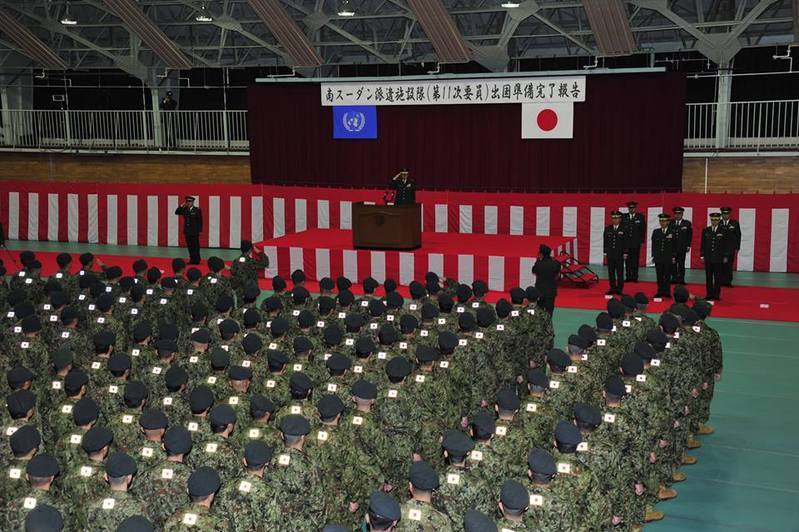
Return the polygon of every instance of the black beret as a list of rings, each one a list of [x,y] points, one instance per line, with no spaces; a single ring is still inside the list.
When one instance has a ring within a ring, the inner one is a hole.
[[[216,347],[211,350],[210,360],[211,368],[214,370],[220,370],[224,369],[228,367],[230,363],[230,354],[225,350],[220,347]]]
[[[626,388],[624,382],[620,376],[616,375],[612,375],[606,379],[604,384],[604,388],[607,393],[616,397],[622,397],[626,395]]]
[[[124,453],[118,452],[113,452],[107,459],[105,463],[105,470],[108,476],[112,478],[118,478],[130,475],[135,474],[137,470],[137,466],[135,460],[130,456]]]
[[[387,294],[386,299],[386,306],[391,309],[398,309],[403,307],[404,303],[404,299],[397,291],[392,291]]]
[[[256,283],[250,283],[245,286],[243,293],[243,300],[247,302],[253,302],[259,297],[260,293],[260,289]]]
[[[383,286],[386,293],[387,294],[389,294],[393,292],[397,289],[397,283],[394,279],[390,278],[388,278],[384,280]]]
[[[509,290],[509,295],[513,304],[519,304],[523,303],[527,295],[525,291],[519,287],[514,287]]]
[[[237,365],[233,365],[228,368],[228,375],[229,379],[238,381],[251,380],[253,375],[252,370],[248,367]]]
[[[260,394],[253,394],[250,399],[250,416],[254,418],[259,418],[269,413],[275,412],[277,406],[268,398]]]
[[[612,299],[607,302],[607,311],[612,319],[620,319],[624,315],[625,311],[625,306],[617,299]]]
[[[234,304],[234,300],[231,296],[226,294],[221,294],[217,299],[215,303],[215,309],[219,312],[226,312],[232,308]]]
[[[533,368],[528,370],[527,377],[528,383],[540,388],[544,388],[545,389],[549,387],[549,378],[543,370],[542,368]]]
[[[97,452],[109,445],[110,445],[113,440],[113,434],[107,427],[93,427],[84,434],[81,444],[83,449],[88,453],[92,453]]]
[[[62,530],[64,525],[64,520],[59,510],[47,504],[38,504],[34,509],[27,513],[25,517],[25,532],[58,532]]]
[[[61,324],[68,324],[75,320],[80,316],[76,308],[72,307],[65,307],[61,312]]]
[[[322,419],[330,419],[343,412],[345,408],[344,404],[338,396],[330,394],[323,395],[317,403],[317,407],[319,414]]]
[[[418,361],[424,363],[434,361],[439,358],[439,354],[437,350],[429,346],[423,345],[419,345],[416,349],[416,357]]]
[[[255,353],[263,347],[263,343],[259,335],[252,333],[245,335],[242,341],[242,346],[246,354],[251,355]]]
[[[621,298],[621,302],[627,309],[631,310],[637,308],[637,304],[633,296],[628,294],[624,294]],[[676,292],[676,287],[675,290]]]
[[[350,289],[352,285],[352,283],[347,277],[343,276],[339,276],[336,280],[336,286],[339,291]]]
[[[385,304],[381,301],[377,299],[371,299],[368,304],[368,310],[371,316],[376,317],[381,316],[385,312],[386,308]]]
[[[193,413],[197,413],[204,412],[214,404],[214,396],[211,389],[204,385],[199,385],[191,391],[189,398],[190,408]]]
[[[58,475],[60,471],[59,465],[55,457],[49,454],[36,454],[28,463],[26,467],[26,473],[31,476],[36,477],[48,477]]]
[[[472,284],[472,290],[475,296],[480,297],[484,296],[488,291],[488,286],[486,282],[482,280],[475,280]]]
[[[124,397],[125,403],[132,406],[137,406],[148,397],[149,393],[145,384],[140,381],[131,381],[125,386]]]
[[[13,310],[16,318],[21,320],[33,315],[35,311],[34,307],[32,303],[28,301],[21,301],[13,306]],[[25,297],[24,291],[22,296]]]
[[[293,346],[294,352],[298,354],[307,352],[311,350],[313,346],[312,342],[307,337],[303,336],[296,336],[293,341]]]
[[[168,425],[168,418],[162,411],[151,408],[144,408],[138,422],[144,430],[152,430],[165,429]]]
[[[507,299],[502,298],[497,301],[495,305],[495,309],[497,314],[500,318],[505,318],[509,316],[512,310],[512,306]]]
[[[352,385],[351,390],[352,395],[359,398],[369,400],[377,398],[377,387],[372,383],[364,379],[360,379]]]
[[[351,529],[345,526],[339,524],[332,523],[325,525],[321,532],[351,532]]]
[[[240,243],[240,249],[242,253],[246,253],[252,250],[253,246],[251,241],[249,240],[241,240]]]
[[[496,423],[493,415],[489,414],[486,412],[481,412],[473,417],[470,424],[477,438],[483,439],[488,437],[493,434],[496,428]]]
[[[458,339],[456,334],[451,331],[443,331],[439,333],[438,341],[438,345],[439,351],[443,354],[449,354],[453,353],[455,349],[458,344]]]
[[[577,426],[570,422],[562,420],[557,423],[555,430],[555,440],[559,443],[569,445],[577,445],[582,441],[582,437]]]
[[[519,482],[512,480],[506,480],[501,488],[500,499],[505,508],[512,510],[521,510],[526,509],[529,505],[530,498],[527,491]]]
[[[501,389],[497,392],[496,401],[501,410],[514,411],[520,407],[520,399],[513,388],[506,387]]]
[[[534,286],[528,286],[525,290],[525,296],[529,302],[535,302],[539,300],[541,296],[540,295],[540,291]]]
[[[153,284],[157,283],[162,276],[162,272],[158,268],[154,267],[149,268],[146,273],[146,277],[149,282]]]
[[[400,318],[399,322],[400,324],[400,329],[403,334],[407,334],[413,332],[419,325],[418,319],[414,316],[410,314],[403,314]]]
[[[302,328],[306,328],[310,327],[314,324],[315,320],[314,314],[308,309],[302,309],[298,315],[297,318],[298,325]]]
[[[467,435],[461,431],[452,429],[444,432],[441,446],[450,453],[456,456],[464,456],[473,450],[475,445],[473,440]]]
[[[219,325],[219,330],[221,335],[225,337],[229,338],[241,331],[237,322],[233,320],[228,318],[223,320]]]
[[[116,339],[115,335],[112,331],[108,330],[104,330],[97,333],[93,336],[93,341],[95,349],[104,351],[116,343]]]
[[[271,322],[270,327],[270,331],[273,336],[279,336],[284,334],[288,331],[289,327],[288,321],[284,318],[280,317],[275,317]]]
[[[175,340],[179,337],[179,332],[178,328],[175,324],[169,323],[164,323],[159,328],[158,337],[161,339],[168,339]]]
[[[351,367],[352,363],[350,358],[339,353],[334,353],[326,360],[326,367],[330,370],[336,372],[340,372],[348,369]]]
[[[186,278],[187,278],[189,282],[197,282],[202,276],[202,272],[198,268],[192,267],[187,270],[186,274]]]
[[[113,306],[114,302],[114,296],[110,293],[107,292],[100,295],[96,300],[96,308],[102,312],[107,312]]]
[[[347,314],[344,321],[346,327],[349,332],[356,332],[365,324],[366,318],[360,313],[356,312],[352,312]]]
[[[305,281],[306,277],[304,273],[301,269],[295,269],[290,275],[290,277],[293,283],[297,284]]]
[[[417,281],[412,281],[409,286],[409,290],[411,298],[417,300],[424,298],[428,294],[424,286],[424,285]]]
[[[133,338],[135,342],[140,342],[151,336],[152,336],[152,327],[149,321],[144,320],[136,323],[133,330]]]
[[[371,277],[368,277],[363,280],[362,284],[363,288],[366,293],[372,293],[379,285],[375,279]]]
[[[145,517],[141,515],[133,515],[125,519],[120,523],[115,532],[154,532],[155,528],[153,524]]]
[[[209,414],[209,419],[212,424],[219,426],[224,426],[230,424],[235,423],[236,419],[236,414],[232,407],[226,404],[221,404],[213,407]]]
[[[76,425],[81,426],[86,425],[98,419],[100,411],[99,407],[95,401],[89,397],[82,397],[74,406],[72,412],[73,421]]]
[[[283,303],[281,299],[277,296],[271,296],[266,299],[262,305],[262,307],[269,311],[279,310],[283,308]]]
[[[347,306],[351,305],[354,301],[354,297],[353,293],[349,290],[343,290],[338,294],[337,298],[339,305],[343,306]]]
[[[214,272],[218,272],[225,268],[224,262],[221,258],[214,256],[208,258],[207,263],[210,270]]]
[[[301,372],[292,373],[289,379],[289,387],[291,390],[303,393],[307,392],[313,388],[313,384],[310,378],[305,373]]]
[[[644,369],[643,361],[635,352],[628,352],[622,356],[620,365],[624,374],[628,376],[634,376],[642,373]]]
[[[193,446],[193,442],[191,437],[191,433],[185,428],[180,426],[173,426],[166,430],[163,437],[162,442],[167,453],[171,455],[184,454],[190,452]]]
[[[475,509],[471,509],[466,512],[463,517],[463,525],[465,532],[497,532],[497,527],[493,520],[484,514]]]
[[[399,356],[394,356],[386,365],[385,372],[389,378],[396,379],[403,379],[409,375],[411,371],[411,366],[409,361],[405,357]]]
[[[579,327],[578,331],[578,335],[587,340],[589,344],[593,344],[597,340],[597,336],[596,332],[593,327],[587,324],[584,324]]]
[[[369,512],[377,516],[382,517],[390,521],[398,521],[401,517],[401,510],[400,506],[394,498],[382,491],[375,491],[370,495],[369,506]]]
[[[570,335],[568,339],[568,344],[579,348],[583,350],[587,349],[590,345],[588,340],[579,335]]]
[[[178,348],[176,340],[172,339],[159,339],[155,344],[156,349],[161,353],[168,354],[177,352]]]
[[[323,278],[319,280],[319,285],[320,289],[325,290],[331,291],[333,290],[335,286],[333,280],[329,277],[323,277]]]
[[[49,297],[50,301],[53,306],[59,308],[66,304],[68,301],[67,295],[61,291],[53,291]]]
[[[435,470],[431,467],[430,463],[426,461],[416,461],[411,464],[409,472],[409,479],[415,488],[428,491],[437,489],[440,485],[439,477]]]
[[[642,292],[637,292],[634,296],[635,302],[636,300],[637,305],[645,305],[649,303],[649,300],[647,296]]]
[[[355,350],[358,355],[367,355],[373,353],[376,349],[374,342],[371,337],[366,336],[362,336],[357,339],[355,343]]]
[[[278,368],[284,366],[288,361],[288,357],[281,351],[271,349],[267,351],[267,361],[270,368]]]
[[[577,421],[595,428],[601,423],[602,419],[600,411],[594,406],[583,403],[579,403],[574,406],[574,416]]]
[[[381,344],[386,345],[391,345],[397,341],[399,337],[398,333],[395,327],[390,323],[385,323],[380,326],[378,333],[379,340]]]
[[[13,454],[18,456],[28,453],[34,449],[38,448],[41,443],[41,436],[38,430],[33,425],[24,425],[14,432],[9,439],[9,443]]]
[[[555,460],[549,452],[540,448],[532,448],[528,454],[528,467],[534,472],[542,475],[546,475],[550,476],[555,474],[557,470]]]
[[[293,301],[298,304],[302,304],[311,296],[308,290],[302,286],[295,286],[291,293]]]
[[[478,325],[483,328],[491,326],[496,320],[496,315],[494,311],[491,307],[487,306],[482,306],[476,310],[476,316]]]
[[[611,331],[613,328],[613,324],[611,316],[606,312],[602,312],[597,315],[595,320],[596,326],[598,330],[607,331]]]
[[[300,415],[291,414],[282,418],[280,425],[280,429],[284,434],[296,436],[302,436],[307,435],[310,431],[310,425],[307,419]]]
[[[7,382],[12,389],[18,388],[26,382],[33,380],[34,376],[32,372],[27,368],[21,365],[16,365],[7,372]]]
[[[107,367],[109,371],[115,374],[121,373],[125,371],[130,369],[132,365],[132,361],[130,356],[124,353],[113,353],[109,358],[107,362]]]
[[[21,327],[23,333],[29,333],[36,332],[40,331],[42,327],[40,319],[36,316],[29,316],[21,320]]]
[[[562,350],[555,348],[550,350],[547,354],[547,358],[551,366],[563,368],[567,367],[571,364],[571,360],[569,356]]]
[[[208,344],[211,339],[210,333],[206,328],[201,328],[191,334],[191,341],[201,344]]]
[[[88,252],[84,253],[79,256],[79,260],[83,266],[85,266],[92,262],[94,259],[94,255],[91,253]]]
[[[436,318],[439,314],[439,309],[433,304],[428,302],[422,305],[420,315],[423,320],[428,321]]]
[[[647,361],[652,359],[656,357],[656,353],[654,349],[651,345],[646,342],[637,342],[634,347],[635,353],[643,360]]]
[[[694,325],[700,318],[698,313],[693,309],[689,309],[683,318],[683,322],[687,325]]]
[[[203,497],[216,493],[221,484],[220,476],[213,467],[203,466],[195,470],[190,476],[187,482],[188,491],[190,496]]]
[[[273,455],[273,448],[262,441],[251,441],[245,445],[244,452],[244,457],[247,463],[251,467],[259,467],[268,463],[271,459]]]
[[[470,312],[464,312],[459,315],[458,322],[460,329],[464,331],[473,331],[477,328],[477,323],[474,315]]]
[[[272,279],[272,287],[275,292],[281,292],[286,289],[287,285],[285,280],[281,277],[276,275]]]
[[[193,321],[201,321],[208,317],[208,310],[205,304],[200,301],[196,301],[191,307],[191,316]]]
[[[88,375],[80,368],[74,368],[69,371],[64,380],[64,388],[67,393],[72,392],[78,392],[82,386],[86,385],[89,381]]]
[[[318,308],[320,314],[325,315],[331,312],[335,308],[336,304],[335,300],[328,296],[320,296],[317,300]]]
[[[669,313],[664,313],[660,319],[660,324],[664,331],[671,332],[675,331],[679,326],[679,320],[673,315]]]
[[[142,259],[138,259],[132,263],[132,268],[135,273],[139,273],[145,271],[146,271],[148,266],[146,261]]]
[[[455,294],[459,302],[464,303],[468,301],[472,297],[473,291],[472,293],[472,288],[468,285],[461,283],[456,287]]]
[[[707,301],[703,300],[696,300],[692,308],[698,315],[700,320],[704,320],[710,314],[712,307]]]
[[[660,352],[664,349],[668,339],[664,332],[658,329],[651,329],[647,334],[646,339],[653,347],[656,351]]]

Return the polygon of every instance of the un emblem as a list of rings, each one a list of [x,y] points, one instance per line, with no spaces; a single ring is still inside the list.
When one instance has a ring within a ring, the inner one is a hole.
[[[366,124],[366,118],[363,112],[345,112],[342,116],[342,122],[344,129],[351,133],[357,133],[362,131]]]

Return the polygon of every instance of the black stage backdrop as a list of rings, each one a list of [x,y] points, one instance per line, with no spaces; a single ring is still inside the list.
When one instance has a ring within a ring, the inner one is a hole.
[[[519,104],[412,106],[377,106],[378,138],[373,140],[333,140],[332,107],[322,107],[318,83],[268,83],[248,88],[248,119],[252,181],[256,183],[318,186],[383,187],[404,166],[422,189],[531,192],[554,191],[681,191],[685,77],[676,73],[648,73],[644,74],[588,75],[586,102],[574,104],[574,139],[521,140],[521,110]]]

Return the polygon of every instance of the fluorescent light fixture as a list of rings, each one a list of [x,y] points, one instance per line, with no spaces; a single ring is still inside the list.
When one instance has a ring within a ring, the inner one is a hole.
[[[200,11],[195,18],[196,22],[212,22],[213,18],[207,10],[205,1],[202,6]]]
[[[64,15],[60,21],[61,24],[64,25],[69,26],[73,26],[77,24],[77,20],[71,17],[70,12],[68,4],[67,6]]]
[[[350,4],[348,0],[343,0],[340,4],[338,12],[338,16],[345,17],[351,17],[356,15]]]
[[[519,8],[520,4],[516,2],[506,1],[501,4],[501,7],[508,9]]]

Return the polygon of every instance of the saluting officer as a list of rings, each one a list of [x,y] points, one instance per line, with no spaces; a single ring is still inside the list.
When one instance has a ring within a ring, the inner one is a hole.
[[[175,214],[184,216],[183,231],[190,257],[190,264],[196,265],[201,263],[199,237],[203,227],[203,220],[201,208],[194,206],[195,197],[191,196],[185,196],[183,204],[176,209]]]
[[[627,245],[626,274],[626,281],[633,282],[638,282],[638,274],[640,251],[645,239],[646,229],[646,221],[641,213],[636,212],[638,203],[634,201],[627,202],[628,212],[623,218],[623,223],[628,241]]]
[[[670,285],[672,266],[675,261],[675,247],[677,243],[675,232],[670,226],[670,216],[664,212],[658,215],[660,227],[653,230],[651,237],[651,251],[656,270],[658,288],[655,297],[671,297],[670,289]]]
[[[732,287],[734,261],[737,254],[740,249],[741,239],[741,235],[740,224],[735,220],[731,219],[732,207],[721,207],[721,219],[720,226],[729,237],[730,245],[730,250],[728,259],[724,266],[724,278],[721,285],[728,287]]]
[[[672,283],[677,284],[685,285],[685,263],[686,255],[689,253],[692,241],[693,231],[691,221],[684,219],[684,208],[679,206],[672,209],[674,216],[670,223],[671,228],[674,232],[675,244],[675,262],[672,277]]]
[[[622,223],[622,214],[618,211],[611,211],[611,224],[605,227],[603,238],[603,252],[607,258],[608,276],[610,288],[605,294],[622,294],[624,283],[624,262],[628,257],[628,240],[626,227]]]
[[[706,286],[707,294],[705,300],[720,300],[720,291],[724,275],[724,270],[732,249],[732,243],[730,237],[720,226],[721,214],[716,212],[710,214],[711,225],[703,230],[701,243],[700,258],[704,263],[706,274]]]

